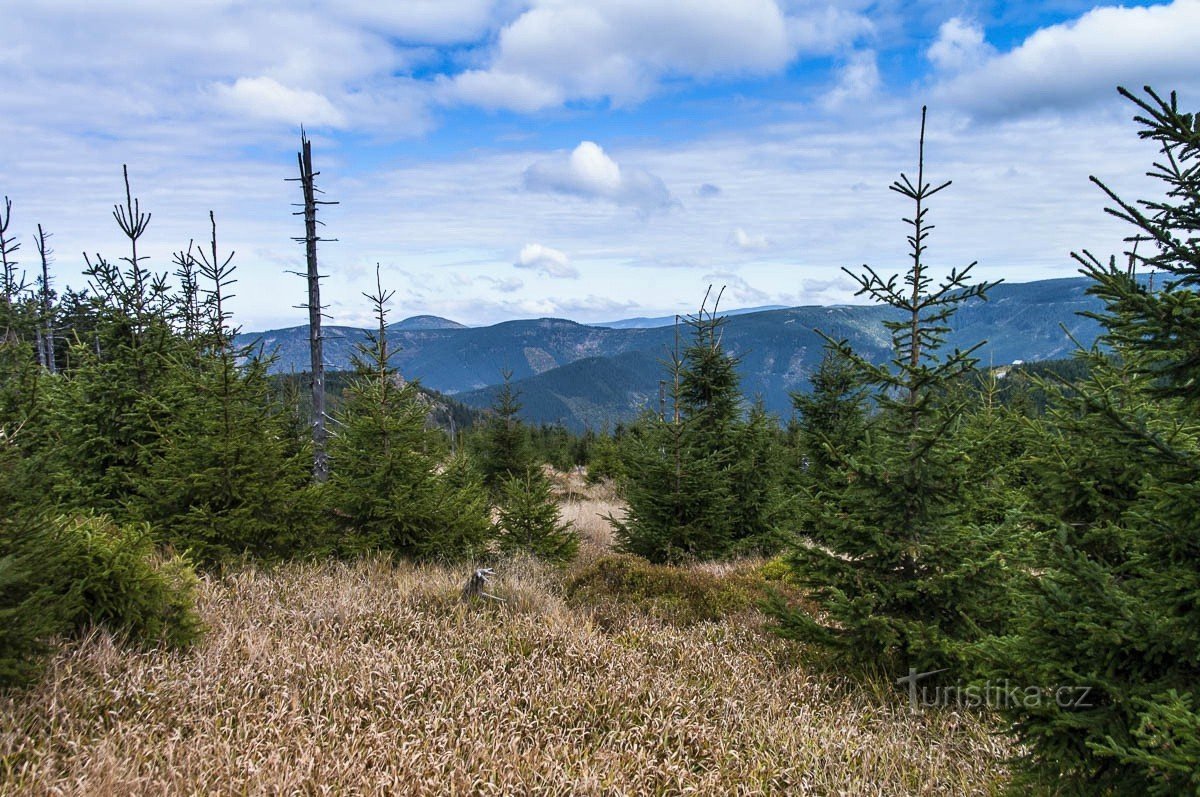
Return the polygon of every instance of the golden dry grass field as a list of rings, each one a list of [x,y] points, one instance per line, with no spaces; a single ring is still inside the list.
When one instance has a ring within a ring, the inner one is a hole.
[[[34,687],[0,697],[0,794],[829,794],[996,794],[1007,780],[1004,758],[1012,752],[985,717],[943,709],[913,714],[894,685],[853,683],[806,665],[796,646],[773,637],[752,605],[714,621],[644,607],[621,596],[574,598],[565,587],[604,556],[609,537],[598,512],[620,511],[615,499],[579,488],[566,491],[564,511],[585,537],[580,561],[564,572],[526,559],[500,562],[493,589],[506,603],[466,606],[457,596],[467,569],[397,564],[381,559],[353,563],[290,564],[270,570],[248,568],[203,580],[200,610],[209,630],[188,652],[129,651],[101,633],[67,645]],[[680,573],[708,585],[746,578],[757,562]]]

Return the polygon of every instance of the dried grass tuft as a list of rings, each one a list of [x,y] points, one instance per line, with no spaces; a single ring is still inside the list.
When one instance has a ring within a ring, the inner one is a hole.
[[[1011,751],[984,717],[940,710],[911,715],[900,694],[886,682],[865,686],[804,667],[794,648],[741,617],[681,626],[632,609],[616,627],[601,628],[586,607],[569,607],[560,596],[564,573],[527,558],[501,561],[493,587],[506,603],[469,606],[457,599],[467,570],[369,559],[355,563],[294,563],[270,571],[248,568],[202,581],[200,612],[210,632],[189,652],[128,650],[101,633],[73,643],[56,657],[42,681],[29,690],[0,696],[0,794],[320,793],[349,794],[539,793],[546,794],[991,794],[1008,779],[1002,761]],[[570,512],[598,549],[604,538],[589,519],[602,502],[582,498]]]

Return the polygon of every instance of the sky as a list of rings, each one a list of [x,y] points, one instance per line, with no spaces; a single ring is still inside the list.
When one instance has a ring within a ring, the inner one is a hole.
[[[323,299],[334,324],[367,325],[377,264],[396,319],[430,313],[475,326],[517,318],[558,317],[588,322],[695,311],[708,285],[725,286],[724,307],[858,302],[842,267],[904,271],[909,203],[887,188],[902,172],[915,176],[921,107],[927,104],[926,176],[954,184],[931,201],[928,263],[937,271],[977,261],[977,278],[1022,281],[1075,275],[1069,252],[1120,253],[1127,228],[1104,213],[1105,197],[1087,178],[1094,174],[1127,198],[1153,196],[1153,145],[1137,138],[1132,105],[1117,95],[1117,85],[1177,92],[1184,110],[1200,110],[1200,0],[1103,5],[1066,0],[1030,3],[976,0],[462,0],[106,0],[1,0],[0,192],[13,200],[9,233],[22,242],[19,264],[33,275],[37,224],[52,232],[56,286],[84,287],[83,252],[115,260],[129,253],[111,211],[123,199],[122,164],[128,165],[133,192],[153,215],[140,245],[151,269],[170,273],[172,254],[209,236],[208,211],[215,213],[220,251],[235,251],[234,319],[246,332],[305,323],[303,265],[296,162],[301,124],[312,140],[319,187],[338,205],[323,207]]]

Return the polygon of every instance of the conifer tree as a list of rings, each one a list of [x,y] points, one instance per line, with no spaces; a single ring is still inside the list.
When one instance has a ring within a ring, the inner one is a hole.
[[[1093,177],[1115,204],[1109,212],[1134,226],[1128,269],[1083,252],[1075,255],[1107,309],[1098,315],[1114,358],[1096,351],[1079,353],[1089,366],[1089,377],[1062,391],[1037,451],[1039,502],[1046,507],[1050,550],[1014,634],[991,645],[996,677],[1066,689],[1079,700],[1014,703],[1007,707],[1017,735],[1028,750],[1026,779],[1057,792],[1170,795],[1200,790],[1200,560],[1200,298],[1195,291],[1200,282],[1200,117],[1179,112],[1175,95],[1163,99],[1147,87],[1145,97],[1119,90],[1138,107],[1139,135],[1156,143],[1160,154],[1151,174],[1163,183],[1162,199],[1128,203]],[[1153,290],[1135,273],[1151,267],[1168,276],[1159,290]]]
[[[120,513],[127,500],[136,493],[145,476],[147,463],[161,440],[160,419],[174,415],[173,399],[181,395],[172,389],[166,358],[178,352],[181,341],[172,328],[173,301],[165,275],[150,272],[138,245],[152,218],[131,194],[127,168],[125,172],[126,203],[114,206],[113,217],[130,243],[130,255],[122,258],[124,267],[101,256],[85,257],[90,290],[94,297],[91,335],[77,337],[69,357],[73,372],[63,404],[61,468],[70,473],[75,486],[67,499],[76,506]]]
[[[377,293],[367,296],[374,308],[378,327],[359,348],[355,361],[355,378],[347,390],[330,451],[332,468],[327,493],[331,505],[344,524],[339,546],[342,551],[386,550],[417,558],[464,558],[480,553],[492,534],[487,494],[457,457],[445,465],[445,447],[440,434],[426,427],[428,408],[412,383],[404,383],[389,362],[394,352],[389,348],[386,323],[387,305],[393,293],[384,291],[377,281]]]
[[[791,395],[793,408],[797,415],[794,431],[794,442],[802,484],[822,484],[835,472],[837,461],[830,449],[851,453],[862,440],[867,426],[867,399],[864,388],[858,382],[860,375],[849,361],[833,346],[827,344],[821,361],[812,377],[809,393],[796,392]]]
[[[575,556],[579,543],[578,535],[570,523],[562,523],[560,510],[551,491],[550,481],[537,469],[526,472],[524,476],[510,477],[505,483],[498,509],[499,548],[504,552],[527,551],[549,562],[567,562]]]
[[[539,464],[535,460],[529,433],[519,416],[522,406],[519,400],[519,391],[513,388],[511,380],[512,372],[506,369],[502,374],[503,382],[490,409],[491,413],[478,439],[478,450],[475,463],[481,474],[485,485],[498,497],[503,490],[505,482],[512,477],[521,477]]]
[[[670,362],[671,414],[644,416],[639,434],[632,435],[625,446],[623,490],[629,508],[624,519],[609,518],[622,548],[657,562],[715,558],[735,551],[769,547],[782,502],[771,420],[760,408],[744,420],[736,360],[723,349],[721,338],[723,319],[707,306],[707,295],[698,314],[685,320],[693,336],[682,353],[674,353]]]
[[[924,168],[925,112],[923,108],[916,181],[903,174],[890,188],[915,203],[915,211],[909,220],[910,265],[904,276],[882,277],[868,265],[861,273],[845,270],[858,282],[859,292],[900,312],[884,324],[892,336],[893,360],[876,365],[855,352],[845,340],[829,342],[854,371],[851,382],[872,388],[879,415],[861,440],[828,441],[830,477],[814,487],[802,508],[801,528],[809,533],[789,554],[796,579],[810,588],[823,610],[820,616],[775,604],[782,634],[825,645],[842,657],[892,668],[940,669],[957,662],[961,678],[967,657],[960,642],[976,640],[1002,627],[1008,609],[1005,542],[998,528],[976,522],[972,508],[976,496],[966,477],[966,454],[954,435],[965,409],[949,387],[975,367],[974,349],[945,351],[943,345],[951,316],[965,301],[984,297],[989,284],[968,284],[972,264],[935,282],[925,258],[929,230],[927,201],[951,183],[928,183]]]
[[[208,251],[198,249],[187,270],[195,274],[195,296],[183,293],[184,311],[201,313],[194,340],[161,361],[170,378],[158,423],[163,439],[148,455],[146,473],[138,485],[138,499],[132,502],[138,516],[153,523],[164,537],[201,560],[210,562],[245,553],[266,556],[285,554],[285,542],[291,542],[290,529],[297,520],[294,501],[305,484],[305,463],[289,451],[285,410],[275,399],[268,375],[269,361],[256,356],[252,346],[238,347],[233,343],[238,330],[230,326],[229,289],[235,282],[232,252],[225,256],[218,252],[215,216],[210,212],[211,236]],[[184,335],[193,321],[184,316]]]

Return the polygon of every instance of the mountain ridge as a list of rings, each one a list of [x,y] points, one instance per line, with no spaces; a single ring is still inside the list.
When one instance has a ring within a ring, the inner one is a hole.
[[[566,319],[541,318],[505,321],[488,327],[408,327],[403,322],[390,326],[389,342],[399,346],[392,363],[407,377],[474,407],[487,407],[506,371],[523,396],[527,421],[558,422],[574,428],[616,424],[658,400],[658,381],[665,376],[664,362],[675,346],[674,326],[613,328],[582,324]],[[790,392],[804,389],[821,358],[825,341],[817,329],[835,339],[846,339],[867,358],[880,362],[890,357],[890,338],[882,322],[896,313],[878,305],[815,305],[727,314],[722,342],[738,358],[743,391],[750,401],[759,396],[769,410],[783,416],[790,415]],[[946,345],[963,348],[987,340],[976,354],[985,366],[1060,358],[1076,348],[1071,338],[1089,346],[1100,333],[1099,323],[1078,313],[1103,309],[1099,300],[1085,294],[1090,281],[1080,276],[1024,283],[1001,283],[990,290],[988,301],[968,301],[953,318]],[[282,372],[308,370],[307,326],[240,335],[239,343],[259,340],[265,351],[278,353],[271,370]],[[366,330],[337,326],[324,327],[327,368],[346,369],[355,344],[365,338]]]

